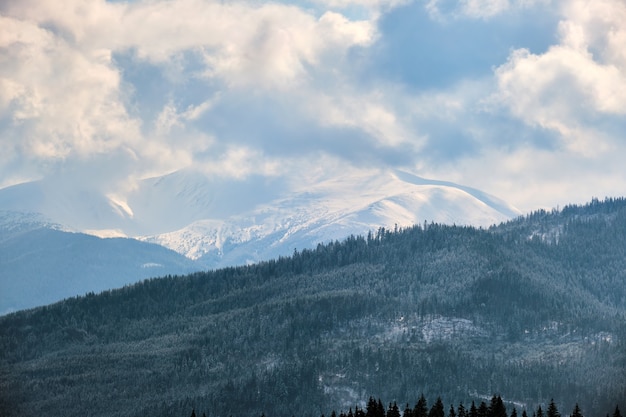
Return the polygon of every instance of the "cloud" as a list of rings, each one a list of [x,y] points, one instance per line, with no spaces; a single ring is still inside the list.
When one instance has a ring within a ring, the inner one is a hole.
[[[341,59],[343,54],[351,47],[368,45],[374,37],[374,29],[369,21],[352,22],[340,14],[333,12],[326,12],[318,19],[295,8],[284,8],[274,5],[269,5],[237,18],[237,27],[227,30],[221,35],[221,39],[229,39],[216,49],[204,48],[203,53],[207,67],[206,76],[220,78],[230,85],[237,87],[263,87],[275,89],[292,88],[296,85],[308,81],[309,69],[333,64],[333,60]],[[236,34],[230,37],[226,33]]]
[[[426,9],[431,17],[437,21],[444,22],[460,19],[478,19],[487,20],[507,12],[513,12],[536,7],[540,5],[546,8],[553,0],[462,0],[458,1],[448,0],[426,0]]]
[[[113,189],[134,180],[189,167],[214,175],[243,179],[257,175],[305,183],[342,170],[395,167],[484,189],[525,208],[555,204],[556,197],[571,200],[601,183],[608,194],[625,174],[616,156],[624,153],[623,133],[626,128],[626,13],[620,0],[554,2],[549,0],[355,0],[247,1],[189,0],[140,0],[132,2],[107,2],[103,0],[65,0],[63,6],[42,0],[11,0],[0,3],[0,187],[18,181],[54,175]]]
[[[46,161],[60,161],[74,157],[81,158],[93,153],[104,153],[126,146],[138,137],[139,122],[129,117],[121,100],[119,88],[119,73],[112,67],[110,54],[107,50],[97,49],[84,52],[78,51],[62,38],[30,21],[24,21],[0,16],[1,37],[0,82],[3,87],[0,91],[0,109],[2,116],[5,146],[13,149],[11,153],[14,157]]]
[[[23,2],[5,2],[1,9],[0,106],[2,129],[5,136],[2,171],[10,169],[14,177],[28,176],[27,172],[15,174],[16,164],[29,171],[36,165],[43,167],[35,175],[47,175],[74,158],[89,158],[123,149],[138,158],[137,167],[155,165],[166,171],[193,161],[198,148],[207,148],[207,136],[193,130],[192,124],[213,107],[214,99],[210,97],[198,102],[186,102],[177,89],[188,80],[213,86],[210,94],[218,98],[221,91],[241,90],[240,94],[249,94],[249,90],[287,91],[305,87],[321,73],[334,71],[349,49],[370,44],[376,36],[372,20],[353,21],[329,9],[318,15],[291,5],[209,2],[190,0],[125,3],[75,0],[66,2],[63,7],[46,2],[28,0]],[[134,57],[132,64],[150,63],[163,73],[168,91],[160,100],[164,102],[154,121],[145,119],[145,113],[136,108],[135,85],[129,84],[115,56],[131,53]],[[188,67],[187,53],[197,57],[195,69]],[[187,139],[170,137],[174,130]],[[193,138],[197,138],[205,144],[199,147]]]
[[[614,145],[611,132],[605,127],[621,122],[626,114],[626,67],[624,59],[624,43],[620,44],[618,40],[626,38],[626,7],[623,3],[606,1],[593,3],[593,10],[588,2],[572,1],[565,11],[566,18],[559,23],[560,43],[551,47],[544,54],[533,54],[525,49],[514,50],[507,62],[495,71],[499,89],[497,98],[516,117],[533,126],[537,126],[557,132],[561,138],[564,146],[572,152],[590,156],[613,150]]]

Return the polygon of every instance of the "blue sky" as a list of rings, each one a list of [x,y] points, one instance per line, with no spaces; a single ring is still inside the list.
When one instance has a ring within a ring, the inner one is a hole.
[[[60,3],[41,0],[8,0],[0,3],[0,187],[49,176],[110,192],[130,189],[135,180],[190,167],[210,175],[239,178],[273,177],[303,183],[344,172],[398,168],[425,177],[460,183],[487,191],[526,211],[626,194],[626,4],[621,0],[460,0],[325,0],[269,2],[259,1],[168,0],[132,1],[64,0]]]

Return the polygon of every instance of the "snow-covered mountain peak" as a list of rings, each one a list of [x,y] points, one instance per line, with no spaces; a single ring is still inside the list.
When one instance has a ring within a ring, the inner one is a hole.
[[[248,211],[236,213],[224,218],[213,218],[196,221],[176,231],[143,237],[142,239],[164,245],[194,259],[204,260],[209,266],[222,266],[248,262],[289,254],[296,248],[312,247],[319,243],[344,238],[350,235],[366,234],[381,227],[391,228],[409,226],[426,221],[450,224],[487,226],[504,221],[520,214],[517,210],[498,199],[480,191],[448,182],[424,179],[404,172],[391,170],[367,172],[334,177],[284,193],[279,197],[250,206]]]

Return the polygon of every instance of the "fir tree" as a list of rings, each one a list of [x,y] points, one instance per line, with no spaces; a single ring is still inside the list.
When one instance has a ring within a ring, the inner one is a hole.
[[[616,405],[615,410],[613,414],[613,417],[622,417],[619,409],[618,405]]]

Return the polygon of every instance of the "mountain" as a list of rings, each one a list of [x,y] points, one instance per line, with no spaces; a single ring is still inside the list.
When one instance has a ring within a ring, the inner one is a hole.
[[[154,279],[120,289],[69,299],[57,304],[0,317],[0,408],[2,415],[185,416],[195,411],[209,415],[317,416],[356,406],[364,407],[370,395],[403,404],[425,395],[431,405],[439,395],[451,404],[479,402],[499,393],[510,411],[546,409],[552,398],[563,414],[580,404],[584,416],[604,415],[626,399],[626,199],[609,199],[547,212],[542,210],[490,228],[430,224],[387,230],[301,250],[280,259],[177,277]]]
[[[352,234],[366,234],[381,227],[391,228],[409,226],[423,221],[463,225],[488,226],[519,216],[519,211],[495,197],[471,188],[444,181],[428,180],[400,171],[368,171],[301,183],[297,179],[288,184],[285,179],[253,177],[242,180],[209,177],[197,171],[181,170],[168,175],[140,181],[128,191],[99,192],[93,189],[84,190],[75,186],[59,185],[51,179],[9,187],[0,191],[0,207],[12,210],[38,212],[71,229],[100,236],[126,236],[166,246],[210,268],[248,263],[291,254],[294,248],[311,248],[320,243],[343,238]]]
[[[258,206],[249,211],[224,218],[201,219],[179,230],[142,238],[144,240],[160,244],[201,262],[208,267],[219,267],[260,261],[290,254],[294,249],[311,248],[320,243],[344,238],[350,235],[366,234],[381,227],[389,228],[410,226],[424,221],[464,225],[487,226],[518,216],[520,212],[504,202],[477,190],[447,182],[423,179],[400,171],[387,171],[340,177],[320,182]]]
[[[0,207],[5,215],[0,217],[0,240],[3,245],[0,260],[1,285],[6,294],[0,302],[0,314],[57,301],[63,298],[122,286],[145,278],[249,263],[290,255],[294,249],[313,248],[318,244],[385,228],[404,227],[425,221],[488,226],[514,217],[520,213],[503,202],[480,191],[450,183],[424,179],[399,171],[372,171],[301,183],[286,184],[284,179],[251,177],[241,180],[210,177],[197,171],[183,170],[163,176],[142,180],[126,191],[81,186],[79,182],[61,178],[50,178],[0,189]],[[27,228],[17,236],[10,230],[17,226]],[[187,258],[159,249],[156,244],[170,249]],[[86,234],[109,238],[133,238],[104,240],[86,236]]]
[[[199,265],[177,253],[157,245],[124,238],[104,239],[89,235],[71,232],[35,213],[0,212],[0,314],[21,309],[30,308],[58,301],[64,298],[119,287],[152,277],[170,274],[183,274],[199,270]]]

